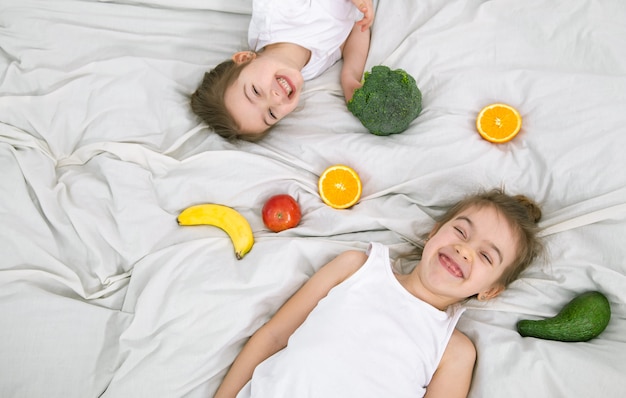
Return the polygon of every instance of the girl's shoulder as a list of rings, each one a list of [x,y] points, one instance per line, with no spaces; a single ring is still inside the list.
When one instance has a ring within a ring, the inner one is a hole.
[[[474,365],[477,355],[475,346],[470,338],[459,330],[455,328],[451,336],[442,358],[442,363],[448,358],[455,358],[447,362],[454,362],[456,366],[470,367]]]
[[[336,259],[337,260],[336,267],[339,272],[346,274],[346,278],[353,274],[363,266],[367,261],[369,257],[367,253],[363,251],[357,250],[347,250],[338,255]]]
[[[467,396],[471,382],[474,367],[476,359],[476,350],[474,345],[468,337],[457,329],[455,329],[452,334],[435,373],[427,389],[429,392],[443,396]]]

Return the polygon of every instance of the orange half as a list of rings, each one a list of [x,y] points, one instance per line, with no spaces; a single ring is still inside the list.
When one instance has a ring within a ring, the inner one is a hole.
[[[357,203],[360,198],[362,191],[362,186],[360,178],[356,171],[345,165],[338,164],[328,167],[321,175],[318,182],[318,188],[320,196],[324,203],[333,208],[340,209],[345,209],[350,207]]]
[[[509,105],[501,103],[494,103],[483,108],[479,113],[476,120],[476,126],[479,133],[484,139],[493,143],[504,143],[509,141],[515,137],[521,129],[522,119],[520,114],[516,109]]]

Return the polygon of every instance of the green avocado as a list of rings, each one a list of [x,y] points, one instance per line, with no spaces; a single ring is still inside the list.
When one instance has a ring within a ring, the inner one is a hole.
[[[517,324],[517,330],[521,336],[568,342],[576,342],[587,341],[598,336],[608,325],[611,315],[611,311],[608,299],[601,293],[597,291],[588,291],[577,296],[565,305],[557,315],[551,318],[540,320],[520,320]]]

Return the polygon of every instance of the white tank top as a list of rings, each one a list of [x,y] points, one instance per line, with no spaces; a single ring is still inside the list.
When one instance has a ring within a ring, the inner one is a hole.
[[[281,42],[289,42],[297,44],[311,51],[311,56],[309,61],[301,71],[304,80],[310,80],[319,75],[330,67],[341,58],[341,46],[347,38],[355,22],[363,16],[349,0],[254,0],[253,5],[252,16],[248,32],[248,43],[251,49],[257,51],[269,44]]]
[[[378,243],[371,243],[368,252],[369,257],[363,266],[350,277],[330,291],[289,339],[287,346],[256,367],[251,381],[239,393],[238,398],[248,397],[261,398],[326,398],[375,397],[413,398],[425,395],[425,389],[437,367],[464,307],[456,305],[443,312],[413,296],[398,281],[392,270],[387,247]]]

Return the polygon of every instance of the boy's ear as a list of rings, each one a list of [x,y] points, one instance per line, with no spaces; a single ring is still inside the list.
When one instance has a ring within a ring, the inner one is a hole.
[[[252,51],[241,51],[236,53],[232,56],[232,60],[237,64],[241,64],[246,63],[256,58],[256,53]]]
[[[494,298],[500,294],[505,288],[502,284],[498,284],[494,286],[485,291],[481,292],[477,295],[477,297],[479,301],[486,301]]]

